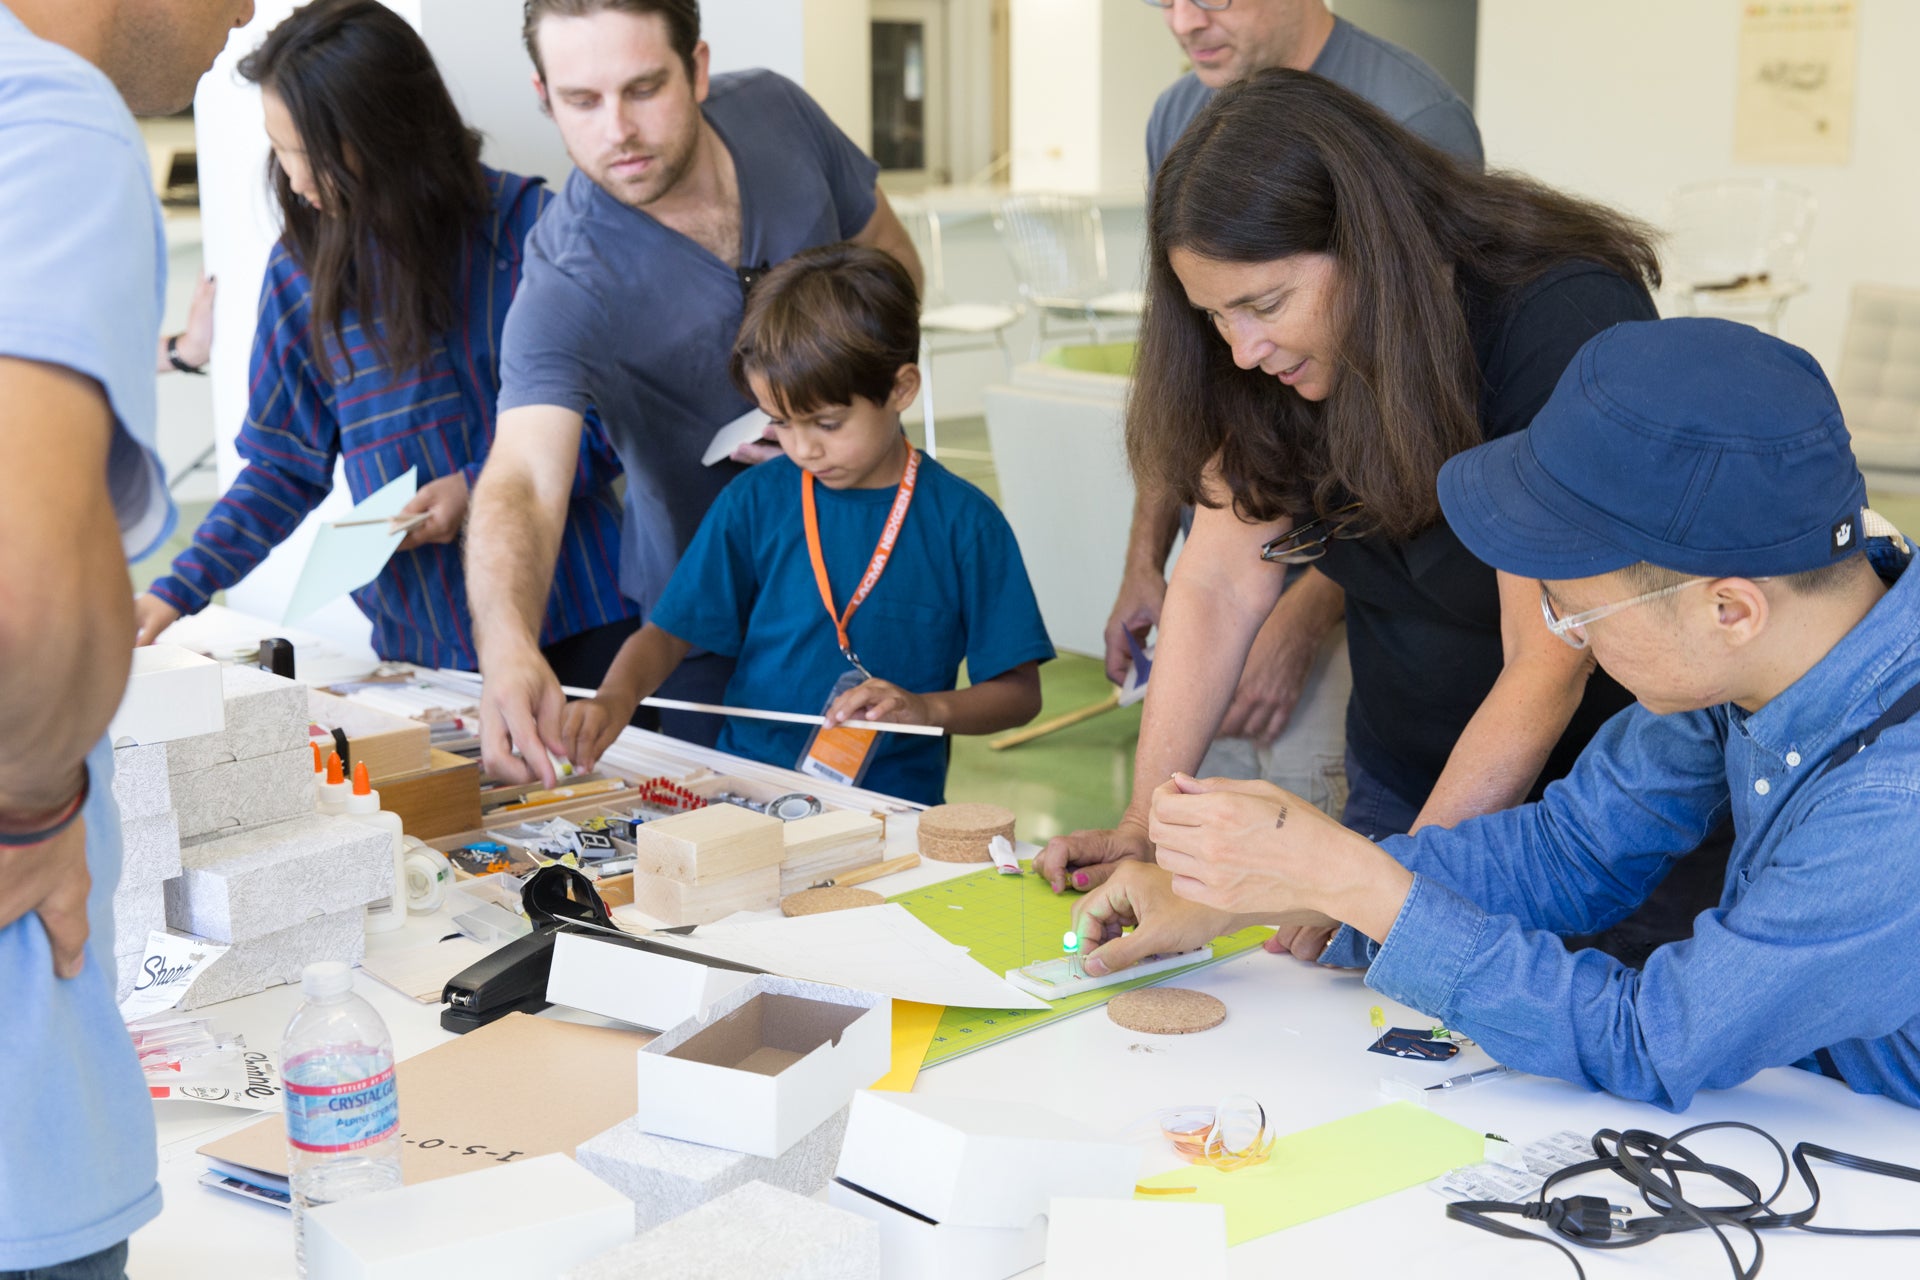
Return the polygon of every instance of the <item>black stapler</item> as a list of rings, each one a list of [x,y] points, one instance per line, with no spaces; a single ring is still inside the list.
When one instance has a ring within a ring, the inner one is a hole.
[[[443,991],[442,1028],[460,1035],[514,1012],[538,1012],[550,1003],[545,997],[556,935],[563,931],[583,933],[622,945],[707,966],[754,974],[764,973],[758,968],[677,948],[649,937],[627,933],[614,924],[611,912],[588,877],[572,867],[552,863],[532,873],[522,890],[523,906],[534,930],[486,956],[449,980]]]

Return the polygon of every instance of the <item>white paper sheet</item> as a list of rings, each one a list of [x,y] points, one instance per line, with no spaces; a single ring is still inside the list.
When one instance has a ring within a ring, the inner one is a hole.
[[[406,535],[390,532],[387,524],[340,526],[347,521],[383,520],[394,516],[416,495],[417,468],[413,468],[365,498],[338,521],[321,524],[283,616],[284,622],[297,623],[337,598],[374,580],[385,566]]]
[[[690,936],[669,939],[676,947],[746,964],[783,976],[835,984],[928,1004],[991,1009],[1046,1009],[1048,1004],[1010,985],[895,903],[822,914],[738,924],[704,926]]]
[[[763,412],[756,408],[718,429],[702,458],[703,465],[712,466],[727,458],[740,446],[761,439],[772,420]]]
[[[1186,1280],[1227,1280],[1226,1212],[1223,1205],[1134,1200],[1055,1197],[1049,1207],[1046,1270],[1050,1280],[1106,1280],[1116,1274],[1177,1275]]]

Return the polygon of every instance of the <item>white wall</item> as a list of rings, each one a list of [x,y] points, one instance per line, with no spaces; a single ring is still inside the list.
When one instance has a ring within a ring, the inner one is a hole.
[[[1144,190],[1145,179],[1144,129],[1154,100],[1183,70],[1183,55],[1158,13],[1134,0],[1024,0],[1011,10],[1011,184],[1017,189],[1088,193]]]
[[[1733,162],[1734,112],[1740,5],[1734,1],[1679,3],[1668,0],[1619,0],[1603,6],[1523,0],[1480,0],[1476,107],[1490,166],[1516,168],[1658,223],[1670,191],[1686,183],[1723,177],[1773,177],[1812,189],[1819,201],[1808,262],[1811,290],[1787,305],[1780,333],[1835,371],[1851,286],[1860,281],[1920,287],[1920,243],[1915,242],[1920,189],[1912,122],[1920,118],[1920,78],[1914,74],[1914,51],[1920,48],[1920,4],[1884,0],[1860,5],[1853,158],[1846,166],[1739,166]]]
[[[799,81],[833,121],[863,150],[870,149],[872,136],[870,0],[805,0]],[[711,0],[702,10],[718,10],[727,0]]]

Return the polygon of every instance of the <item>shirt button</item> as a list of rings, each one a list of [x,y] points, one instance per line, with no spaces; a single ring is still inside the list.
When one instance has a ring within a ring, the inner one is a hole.
[[[1754,789],[1757,794],[1764,796],[1770,792],[1770,784],[1767,779],[1763,778],[1755,781],[1754,785]]]
[[[1801,762],[1801,755],[1796,751],[1790,751],[1785,758],[1786,764],[1790,767],[1797,767]]]

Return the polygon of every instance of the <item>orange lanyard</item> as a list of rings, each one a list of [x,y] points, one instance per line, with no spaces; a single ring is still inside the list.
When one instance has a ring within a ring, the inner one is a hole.
[[[821,544],[814,487],[816,479],[811,472],[803,473],[803,508],[805,532],[816,583],[828,614],[834,623],[840,648],[851,664],[865,676],[871,678],[852,650],[848,627],[852,618],[879,580],[889,560],[914,494],[920,457],[919,450],[910,448],[904,473],[878,543],[866,571],[842,614],[836,610]]]

